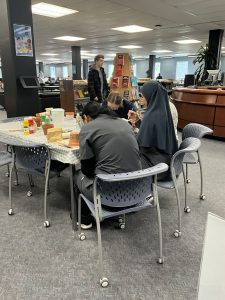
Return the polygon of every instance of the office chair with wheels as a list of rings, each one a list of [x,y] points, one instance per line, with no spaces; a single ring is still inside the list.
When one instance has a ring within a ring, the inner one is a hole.
[[[58,172],[57,168],[53,168],[51,165],[51,157],[50,152],[47,146],[40,144],[31,143],[18,141],[19,142],[13,141],[10,145],[12,148],[12,162],[10,170],[9,187],[9,192],[10,208],[8,212],[9,216],[14,214],[12,202],[12,171],[15,164],[16,164],[17,170],[26,172],[30,176],[33,174],[44,177],[45,179],[44,204],[44,226],[49,228],[50,224],[47,218],[47,198],[49,179],[55,176],[57,176]],[[29,180],[31,185],[32,185],[32,181]],[[29,197],[29,191],[28,194]]]
[[[201,144],[200,140],[196,138],[188,138],[184,140],[181,142],[179,149],[173,156],[171,160],[170,166],[171,180],[165,181],[158,181],[157,185],[160,187],[168,189],[175,189],[177,203],[178,211],[178,229],[175,230],[174,235],[176,237],[180,237],[181,235],[181,216],[180,199],[177,185],[177,181],[182,171],[184,179],[185,195],[185,199],[186,197],[186,182],[185,175],[183,167],[183,162],[185,155],[191,153],[196,152],[199,148]],[[185,206],[186,204],[186,198],[185,200]]]
[[[102,287],[108,287],[109,281],[103,274],[102,244],[101,239],[101,233],[100,222],[105,219],[123,215],[150,207],[156,207],[158,216],[159,240],[159,254],[158,263],[163,264],[162,245],[162,235],[160,209],[158,204],[157,183],[157,174],[164,172],[168,170],[168,166],[162,163],[150,168],[138,171],[118,174],[99,174],[95,177],[93,189],[93,195],[94,203],[88,199],[82,194],[79,195],[78,202],[78,210],[79,236],[80,240],[85,240],[86,238],[85,234],[81,232],[81,200],[85,201],[96,221],[98,242],[99,259],[100,283]],[[153,201],[149,202],[149,196],[152,192],[151,186],[153,186]],[[125,228],[125,224],[123,220],[123,226],[120,228]]]
[[[199,149],[194,153],[189,153],[185,155],[183,162],[186,168],[186,183],[190,183],[191,180],[188,176],[188,165],[193,164],[199,164],[200,172],[201,183],[200,194],[200,199],[204,201],[206,197],[203,191],[203,173],[201,160],[200,156]],[[183,140],[189,137],[193,137],[201,139],[202,138],[206,135],[212,134],[213,130],[203,125],[196,123],[190,123],[184,127],[182,133],[182,140]],[[188,207],[186,201],[184,211],[188,213],[192,210],[190,208],[189,205]]]

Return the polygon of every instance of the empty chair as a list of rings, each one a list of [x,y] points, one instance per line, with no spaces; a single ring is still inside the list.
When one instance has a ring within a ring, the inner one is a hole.
[[[189,137],[193,137],[198,138],[200,139],[206,135],[212,134],[213,130],[203,125],[196,123],[190,123],[184,127],[182,133],[182,140],[183,140]],[[200,199],[204,200],[206,197],[203,191],[203,174],[202,165],[200,157],[199,149],[194,153],[189,153],[185,155],[183,163],[185,164],[186,168],[186,179],[187,183],[190,183],[190,179],[188,177],[188,165],[191,164],[199,164],[200,170],[201,184],[200,195]],[[184,211],[186,212],[190,212],[190,207],[188,207],[186,201]]]
[[[13,158],[10,170],[9,186],[9,190],[10,208],[8,214],[13,215],[14,214],[12,202],[12,172],[14,164],[16,163],[17,170],[21,170],[24,171],[30,175],[34,174],[39,175],[45,178],[44,204],[44,226],[49,228],[50,224],[47,218],[47,197],[49,178],[56,176],[58,173],[58,168],[54,167],[55,168],[51,167],[51,157],[50,152],[47,146],[39,144],[18,141],[18,142],[14,141],[10,144],[12,148],[12,158]],[[63,165],[63,164],[59,162],[59,165]],[[57,165],[56,162],[54,162],[54,165]],[[32,184],[32,181],[29,182]]]
[[[179,149],[173,156],[171,160],[170,167],[171,176],[171,180],[167,181],[158,181],[158,186],[163,188],[170,189],[175,189],[177,203],[178,211],[178,229],[175,230],[174,235],[175,237],[179,237],[181,234],[181,216],[180,199],[177,184],[177,180],[182,171],[183,173],[184,179],[185,195],[186,198],[186,182],[185,175],[183,167],[183,161],[186,154],[196,152],[199,148],[201,144],[200,140],[196,138],[188,138],[184,140],[181,142]]]
[[[96,221],[97,227],[98,245],[100,269],[100,283],[102,287],[108,286],[109,280],[104,276],[103,271],[102,248],[100,222],[104,219],[127,214],[128,213],[138,211],[150,207],[156,207],[158,216],[159,240],[159,254],[158,263],[163,263],[162,248],[162,236],[161,223],[160,210],[158,202],[157,187],[157,174],[167,171],[169,167],[165,164],[159,164],[154,167],[138,171],[118,174],[99,174],[95,177],[93,189],[93,194],[94,204],[82,194],[79,195],[78,202],[78,212],[79,234],[80,241],[86,238],[85,233],[81,233],[81,200],[84,200],[88,206],[92,214]],[[152,192],[151,186],[153,186],[153,201],[149,202],[149,197]]]

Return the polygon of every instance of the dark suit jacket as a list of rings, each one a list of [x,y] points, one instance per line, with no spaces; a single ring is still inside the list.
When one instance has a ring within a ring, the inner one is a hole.
[[[90,68],[88,75],[88,93],[89,91],[90,100],[94,100],[95,97],[98,97],[98,101],[101,102],[104,100],[102,97],[101,90],[101,83],[98,70],[95,69],[95,66],[94,66]],[[108,84],[106,79],[106,75],[104,71],[104,68],[100,68],[101,73],[102,71],[103,81],[103,94],[105,99],[108,95],[109,91],[109,89]]]

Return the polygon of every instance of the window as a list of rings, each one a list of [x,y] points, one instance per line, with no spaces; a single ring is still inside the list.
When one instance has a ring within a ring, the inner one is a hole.
[[[132,64],[133,76],[138,76],[136,75],[137,73],[137,64],[135,63]]]
[[[156,62],[155,64],[154,77],[155,79],[157,77],[160,72],[161,63],[160,62]]]
[[[109,64],[108,67],[108,72],[107,76],[108,78],[112,77],[113,72],[114,68],[114,65],[113,64]]]
[[[63,66],[63,78],[67,78],[68,76],[68,66]]]
[[[52,78],[56,78],[56,70],[55,66],[50,66],[50,77]]]
[[[176,80],[184,80],[185,74],[189,73],[188,72],[188,61],[177,61],[176,66]]]

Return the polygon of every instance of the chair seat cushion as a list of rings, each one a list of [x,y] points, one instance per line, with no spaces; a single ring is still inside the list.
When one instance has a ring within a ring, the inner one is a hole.
[[[197,164],[198,162],[198,158],[196,154],[188,153],[186,153],[183,160],[183,163],[190,164]]]
[[[113,217],[123,214],[126,214],[132,212],[138,211],[146,208],[147,207],[151,207],[152,205],[149,201],[145,200],[146,201],[141,202],[134,206],[130,207],[118,208],[118,210],[115,210],[115,208],[110,210],[110,207],[105,207],[107,206],[102,207],[102,220]],[[82,194],[82,197],[88,206],[94,218],[96,218],[95,211],[94,203],[90,201]]]

